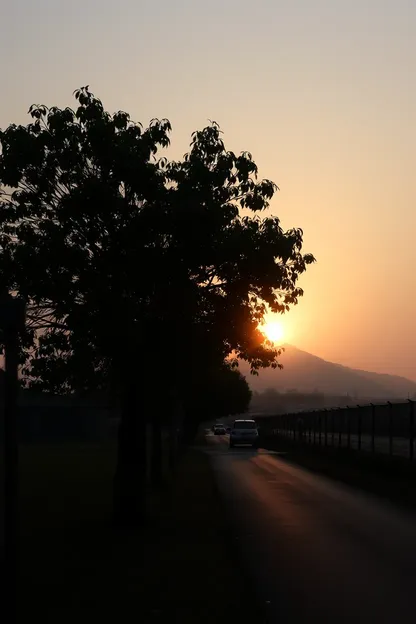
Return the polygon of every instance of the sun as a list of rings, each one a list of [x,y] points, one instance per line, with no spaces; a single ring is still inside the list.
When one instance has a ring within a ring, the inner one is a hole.
[[[284,338],[284,329],[281,323],[277,321],[271,321],[265,323],[261,328],[262,333],[264,334],[267,339],[273,343],[278,344],[282,342]]]

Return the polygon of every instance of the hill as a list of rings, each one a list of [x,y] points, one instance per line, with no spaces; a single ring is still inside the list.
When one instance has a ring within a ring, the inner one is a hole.
[[[402,377],[359,370],[333,363],[301,350],[291,345],[285,345],[285,350],[280,359],[285,369],[261,369],[258,376],[251,376],[248,365],[244,362],[240,362],[240,370],[245,375],[252,390],[261,391],[271,388],[281,391],[296,389],[301,392],[318,392],[333,395],[347,395],[372,400],[404,399],[416,395],[416,382]]]

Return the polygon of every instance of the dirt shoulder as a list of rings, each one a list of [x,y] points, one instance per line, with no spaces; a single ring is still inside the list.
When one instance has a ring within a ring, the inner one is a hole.
[[[148,623],[179,621],[183,623],[227,622],[238,619],[262,622],[251,590],[229,544],[227,520],[215,484],[208,456],[200,450],[190,450],[180,463],[174,484],[164,493],[153,499],[148,527],[134,534],[115,534],[108,521],[111,504],[111,483],[115,458],[115,448],[64,449],[44,449],[42,455],[32,449],[22,451],[21,472],[22,497],[21,502],[22,523],[21,534],[20,622],[27,622],[39,613],[43,622],[130,622],[135,620]]]

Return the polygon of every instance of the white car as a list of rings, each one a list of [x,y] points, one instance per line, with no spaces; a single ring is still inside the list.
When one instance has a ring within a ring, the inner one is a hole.
[[[214,435],[224,435],[226,434],[226,430],[224,425],[222,424],[216,424],[213,429]]]
[[[258,440],[259,436],[258,432],[258,428],[254,420],[246,420],[235,420],[230,432],[229,447],[232,448],[238,445],[249,445],[255,448],[258,448]]]

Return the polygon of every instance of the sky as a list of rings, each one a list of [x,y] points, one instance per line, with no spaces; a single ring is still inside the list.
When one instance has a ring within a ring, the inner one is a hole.
[[[237,152],[249,149],[258,165],[260,176],[274,180],[281,189],[272,202],[271,212],[281,218],[283,228],[302,227],[306,252],[312,252],[317,260],[300,282],[306,293],[298,306],[282,319],[287,341],[320,357],[354,367],[403,375],[416,379],[416,351],[414,270],[416,265],[416,226],[414,168],[416,161],[416,2],[412,0],[219,0],[120,0],[116,3],[108,0],[2,0],[0,12],[0,69],[2,93],[0,108],[0,127],[29,121],[26,114],[31,103],[64,106],[73,104],[72,91],[87,83],[109,111],[127,110],[134,120],[145,123],[155,117],[168,117],[173,125],[172,153],[181,157],[188,147],[191,133],[213,119],[220,123],[227,148]]]

